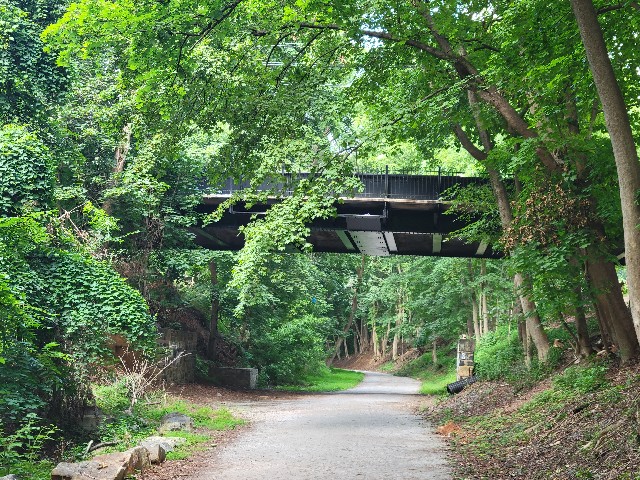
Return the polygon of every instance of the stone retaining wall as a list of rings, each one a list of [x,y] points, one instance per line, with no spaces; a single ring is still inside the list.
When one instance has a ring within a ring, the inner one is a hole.
[[[180,384],[193,383],[195,376],[195,368],[197,341],[197,332],[181,331],[166,328],[159,329],[160,336],[157,343],[169,350],[168,356],[164,358],[167,363],[176,358],[183,352],[186,354],[179,358],[163,371],[162,378],[166,383]]]

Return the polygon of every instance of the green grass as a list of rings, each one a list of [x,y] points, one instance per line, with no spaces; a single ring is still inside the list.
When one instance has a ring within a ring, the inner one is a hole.
[[[310,375],[304,378],[300,385],[288,385],[277,387],[281,390],[292,391],[317,392],[329,392],[346,390],[354,387],[360,383],[364,377],[364,373],[332,368],[323,370],[320,374]]]
[[[201,444],[210,439],[207,431],[229,430],[244,423],[243,419],[236,418],[226,408],[214,409],[210,407],[195,404],[176,398],[167,398],[163,392],[152,393],[134,406],[133,413],[129,414],[125,411],[129,403],[127,396],[118,383],[105,386],[94,386],[97,406],[109,412],[113,419],[100,427],[99,435],[101,441],[117,441],[116,445],[108,448],[102,452],[121,451],[136,445],[144,438],[156,434],[162,418],[169,413],[181,413],[190,417],[193,421],[194,426],[200,430],[196,433],[182,431],[172,432],[166,435],[185,438],[186,442],[178,447],[167,457],[171,459],[180,459],[187,458],[194,451],[199,449]]]
[[[446,385],[456,381],[456,374],[455,370],[445,370],[440,372],[433,372],[422,377],[423,382],[420,389],[420,393],[426,395],[441,395],[446,393]]]
[[[137,409],[137,413],[141,416],[154,422],[159,423],[163,416],[169,413],[181,413],[192,418],[195,427],[202,427],[211,430],[225,430],[233,428],[244,423],[244,421],[234,417],[228,410],[223,408],[215,410],[210,407],[197,405],[186,402],[182,400],[172,400],[166,403],[158,405],[141,406]]]
[[[402,366],[396,373],[396,375],[415,378],[422,381],[420,393],[426,395],[439,395],[446,394],[446,384],[456,381],[455,362],[455,358],[448,356],[443,353],[438,356],[440,360],[439,364],[434,364],[432,358],[431,353],[426,353],[416,359]]]
[[[188,458],[195,452],[203,449],[202,444],[212,438],[208,435],[181,431],[176,432],[168,432],[163,436],[170,437],[174,437],[183,438],[187,441],[181,444],[176,446],[175,449],[167,453],[166,460],[182,460]]]

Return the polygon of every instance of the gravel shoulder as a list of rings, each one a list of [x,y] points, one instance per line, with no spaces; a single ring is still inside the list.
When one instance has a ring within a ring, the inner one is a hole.
[[[248,426],[228,435],[227,441],[214,441],[216,446],[198,454],[189,461],[183,461],[175,476],[149,475],[146,479],[181,478],[192,480],[246,480],[270,478],[287,479],[385,479],[389,478],[447,480],[452,478],[447,462],[446,448],[441,438],[435,434],[430,426],[415,413],[421,398],[417,393],[420,385],[418,381],[375,372],[366,372],[365,378],[359,386],[348,391],[329,394],[258,398],[227,402],[229,408],[248,420]]]

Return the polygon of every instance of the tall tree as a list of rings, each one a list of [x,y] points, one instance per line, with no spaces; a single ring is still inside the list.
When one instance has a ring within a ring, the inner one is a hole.
[[[636,334],[640,340],[640,207],[637,197],[640,188],[640,164],[626,104],[621,90],[616,78],[592,0],[571,0],[571,5],[578,25],[588,61],[603,109],[606,124],[611,140],[617,168],[623,218],[625,255],[629,296]]]

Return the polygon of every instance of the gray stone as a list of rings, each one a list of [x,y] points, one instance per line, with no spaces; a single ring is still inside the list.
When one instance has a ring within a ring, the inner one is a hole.
[[[209,375],[217,380],[221,385],[233,388],[246,389],[256,389],[258,370],[254,368],[213,367],[212,366],[209,370]]]
[[[135,447],[124,452],[120,452],[98,455],[89,461],[74,463],[68,463],[64,462],[57,465],[51,474],[51,480],[123,480],[126,476],[145,469],[150,466],[149,453],[145,447]]]
[[[185,431],[193,431],[193,422],[191,418],[186,415],[180,413],[174,412],[175,413],[170,413],[164,416],[161,421],[161,424],[158,430],[161,433],[184,430]]]
[[[149,459],[152,464],[159,464],[164,462],[166,458],[166,451],[162,442],[145,440],[140,443],[140,446],[144,447],[149,453]]]
[[[96,407],[89,407],[85,408],[82,416],[79,422],[80,426],[84,429],[91,432],[96,431],[101,424],[105,421],[106,417],[100,409]]]
[[[164,448],[165,452],[169,452],[174,450],[176,446],[180,445],[186,442],[186,439],[181,437],[172,437],[156,436],[152,436],[145,439],[144,442],[152,442],[157,443]]]
[[[92,460],[75,463],[68,463],[64,462],[57,465],[51,473],[51,480],[124,480],[126,473],[126,467],[121,464],[109,464]]]
[[[11,474],[1,477],[0,476],[0,480],[20,480],[18,476],[13,474]]]

